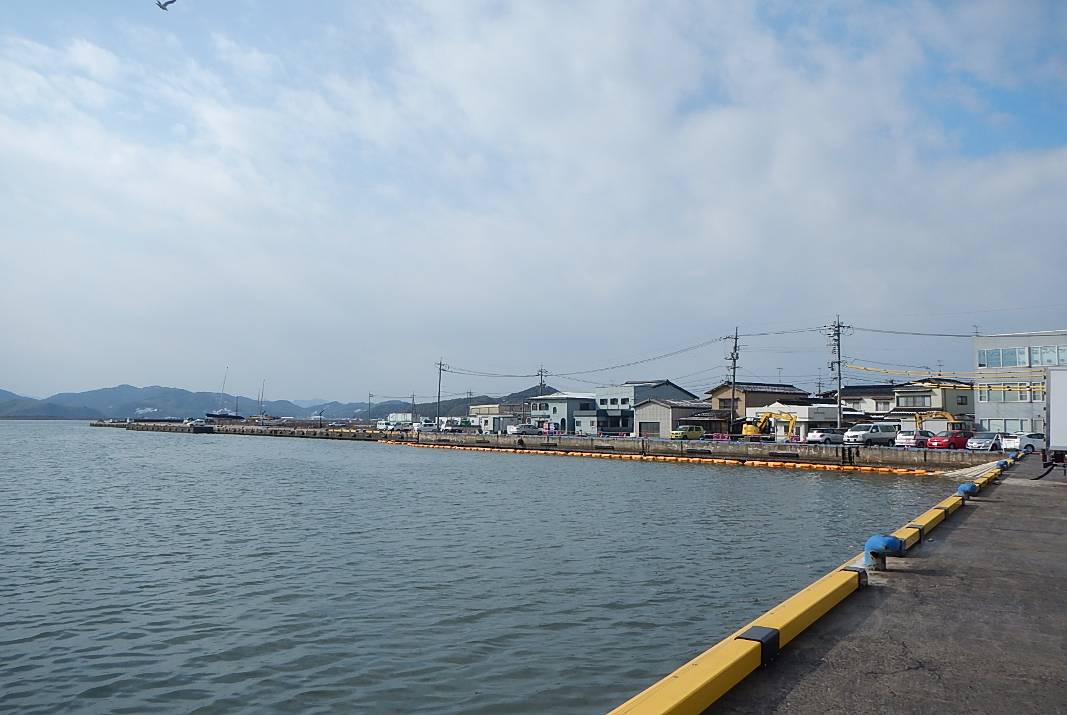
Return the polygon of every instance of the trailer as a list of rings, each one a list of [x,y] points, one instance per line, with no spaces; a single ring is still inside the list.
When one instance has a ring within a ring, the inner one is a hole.
[[[1062,461],[1064,453],[1067,453],[1067,367],[1048,367],[1046,371],[1046,445],[1048,452],[1048,457],[1057,461]]]

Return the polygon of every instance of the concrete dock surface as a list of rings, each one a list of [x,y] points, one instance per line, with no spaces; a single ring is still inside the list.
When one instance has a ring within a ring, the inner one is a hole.
[[[1061,467],[1037,482],[1030,479],[1043,471],[1038,457],[1031,457],[1012,467],[999,484],[983,491],[931,533],[930,539],[900,558],[889,558],[889,573],[870,573],[870,585],[851,596],[790,644],[764,669],[755,672],[717,702],[708,712],[749,713],[1067,713],[1067,480]],[[900,525],[886,524],[886,533]]]

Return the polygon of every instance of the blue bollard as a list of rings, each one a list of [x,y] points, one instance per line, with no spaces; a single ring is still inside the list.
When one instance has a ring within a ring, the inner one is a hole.
[[[903,556],[905,552],[905,546],[903,541],[897,537],[883,534],[877,534],[868,538],[864,546],[864,567],[871,568],[875,570],[886,570],[886,556]]]
[[[1005,460],[999,460],[996,464],[997,467],[1001,469],[1007,468],[1009,466],[1007,461]]]
[[[955,495],[962,497],[965,501],[968,497],[978,494],[980,492],[978,485],[972,482],[965,482],[960,484]]]

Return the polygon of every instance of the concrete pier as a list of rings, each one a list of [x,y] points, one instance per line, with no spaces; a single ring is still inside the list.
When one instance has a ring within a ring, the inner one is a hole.
[[[1029,479],[1042,471],[1039,459],[1032,457],[1012,467],[999,484],[971,499],[906,558],[888,558],[889,572],[869,572],[869,583],[805,631],[766,667],[749,676],[713,705],[711,712],[740,713],[1004,713],[1067,713],[1067,482],[1061,468],[1038,482]]]

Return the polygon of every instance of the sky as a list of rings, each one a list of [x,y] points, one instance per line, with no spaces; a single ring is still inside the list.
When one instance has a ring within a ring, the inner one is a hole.
[[[217,390],[228,366],[228,390],[255,395],[264,379],[268,398],[361,400],[437,392],[437,360],[467,372],[526,376],[545,366],[552,386],[573,391],[630,379],[671,378],[699,390],[723,380],[729,343],[713,340],[741,330],[739,379],[781,379],[811,388],[828,379],[825,327],[838,314],[846,325],[844,355],[873,364],[974,368],[970,340],[869,333],[859,328],[962,334],[1067,328],[1067,244],[1067,5],[1056,2],[426,2],[314,2],[179,0],[164,13],[150,0],[98,0],[82,3],[10,2],[0,12],[0,388],[38,397],[123,383]],[[447,372],[443,392],[502,394],[537,382],[530,377],[491,377]],[[705,344],[675,356],[619,369],[585,372]]]

